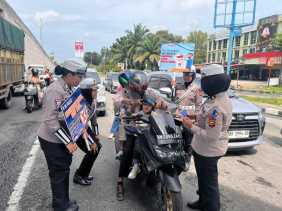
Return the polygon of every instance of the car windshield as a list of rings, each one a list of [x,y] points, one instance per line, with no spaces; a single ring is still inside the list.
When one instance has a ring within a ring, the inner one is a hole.
[[[99,83],[97,84],[101,83],[101,80],[97,72],[86,72],[86,77],[89,77],[95,80],[97,82],[95,83]]]
[[[118,81],[118,78],[119,74],[117,73],[113,73],[115,74],[111,74],[111,77],[113,81]]]

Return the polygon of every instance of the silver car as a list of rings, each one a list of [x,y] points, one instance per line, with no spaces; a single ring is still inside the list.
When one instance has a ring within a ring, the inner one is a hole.
[[[259,144],[263,141],[263,133],[265,125],[265,119],[262,112],[262,109],[253,104],[246,100],[235,95],[235,94],[232,90],[228,90],[233,106],[233,113],[232,122],[229,129],[229,141],[228,150],[240,150],[252,148]],[[183,81],[181,73],[162,72],[153,72],[148,75],[149,79],[149,87],[153,89],[155,92],[169,103],[169,107],[173,109],[177,107],[174,103],[175,97],[174,99],[173,93],[175,93],[172,88],[172,82],[176,77],[176,89],[183,89],[184,86],[182,85]],[[200,85],[200,76],[198,73],[195,82]]]

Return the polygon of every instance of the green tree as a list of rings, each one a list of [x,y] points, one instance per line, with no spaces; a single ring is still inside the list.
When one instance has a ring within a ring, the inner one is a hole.
[[[190,32],[190,33],[187,37],[186,41],[189,42],[191,42],[195,44],[195,48],[194,63],[197,64],[201,64],[206,62],[207,44],[208,35],[206,32],[198,31],[192,31],[194,32]]]
[[[124,36],[122,37],[117,39],[115,43],[112,45],[111,50],[112,57],[112,61],[116,63],[123,63],[127,62],[127,61],[129,57],[129,51],[130,45],[128,37]]]
[[[87,64],[98,65],[99,65],[101,61],[101,56],[96,52],[86,52],[84,55],[83,61],[84,60]]]
[[[177,43],[183,42],[185,40],[181,37],[183,36],[175,35],[173,34],[168,32],[168,30],[161,30],[156,32],[156,36],[158,36],[160,40],[160,43],[176,42]]]
[[[277,50],[282,51],[282,33],[279,33],[279,35],[278,33],[272,41],[272,45],[274,50]]]
[[[139,62],[141,64],[145,65],[145,68],[150,68],[153,70],[158,70],[158,65],[157,65],[160,58],[160,41],[159,37],[154,34],[149,33],[145,38],[141,46],[137,48],[136,54],[134,60],[135,62]]]
[[[145,26],[141,24],[136,24],[138,25],[134,25],[133,31],[128,30],[127,32],[126,30],[127,36],[126,36],[127,38],[129,47],[128,50],[128,55],[129,61],[128,59],[129,65],[130,67],[134,67],[134,57],[138,48],[142,46],[145,36],[149,31]]]

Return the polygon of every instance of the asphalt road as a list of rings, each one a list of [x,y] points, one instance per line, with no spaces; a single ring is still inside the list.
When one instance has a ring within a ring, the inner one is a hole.
[[[24,97],[13,97],[13,103],[12,107],[8,110],[0,110],[0,194],[0,210],[4,210],[4,209],[15,184],[17,180],[19,174],[31,148],[36,136],[36,132],[39,122],[40,112],[38,111],[28,114],[23,110],[24,106]]]
[[[282,209],[281,195],[282,191],[281,175],[282,169],[282,139],[280,133],[282,119],[267,117],[267,123],[264,143],[253,150],[245,152],[230,153],[220,160],[220,186],[221,192],[222,210],[235,211],[277,211]],[[125,201],[121,202],[117,202],[115,197],[116,185],[116,180],[118,173],[118,163],[114,158],[114,144],[107,139],[112,118],[112,113],[111,96],[107,93],[107,116],[99,118],[100,129],[103,148],[101,153],[92,171],[95,180],[93,185],[88,187],[81,187],[70,182],[70,189],[71,197],[77,200],[82,211],[94,210],[145,210],[151,211],[157,210],[154,195],[149,189],[138,183],[127,181],[126,188]],[[1,167],[0,180],[1,193],[0,196],[0,210],[4,210],[5,207],[24,162],[35,138],[39,120],[40,112],[35,112],[31,114],[27,114],[22,111],[23,103],[23,98],[16,98],[16,104],[9,110],[0,110],[0,163]],[[51,196],[49,183],[48,172],[45,159],[41,150],[38,153],[22,197],[20,201],[20,210],[50,210]],[[197,184],[193,164],[190,171],[181,176],[184,203],[197,198],[196,194]],[[71,170],[71,179],[82,158],[82,153],[78,151],[74,155]]]

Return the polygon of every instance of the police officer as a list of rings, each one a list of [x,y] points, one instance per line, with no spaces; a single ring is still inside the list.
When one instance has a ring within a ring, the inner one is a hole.
[[[194,66],[190,67],[192,68],[186,67],[183,72],[183,77],[185,88],[185,90],[178,90],[176,94],[177,98],[176,103],[178,104],[178,108],[176,112],[179,116],[179,113],[183,110],[187,110],[189,114],[190,113],[191,113],[195,114],[199,112],[201,104],[202,104],[202,92],[200,86],[195,83],[196,73],[195,68]],[[193,135],[189,129],[185,128],[183,130],[183,135],[185,142],[184,149],[186,153],[185,156],[185,171],[188,171],[190,165],[191,151],[191,143],[193,136]]]
[[[98,135],[99,135],[97,119],[96,110],[97,89],[97,85],[94,79],[90,78],[86,78],[81,81],[80,85],[80,89],[83,96],[86,100],[88,109],[89,117],[90,117],[89,124],[87,131],[87,134],[91,137],[86,139],[91,143],[86,142],[83,136],[80,136],[76,143],[81,150],[86,153],[79,167],[76,171],[73,180],[74,183],[82,185],[91,185],[93,180],[93,176],[89,176],[90,172],[99,153],[102,146],[99,140]],[[90,148],[89,150],[86,144],[90,144]]]
[[[72,155],[77,148],[76,144],[72,142],[64,127],[64,123],[62,114],[60,111],[60,106],[71,94],[74,87],[78,86],[86,70],[86,65],[77,61],[71,60],[67,60],[62,65],[55,68],[55,74],[63,76],[48,87],[43,98],[43,116],[41,124],[38,131],[38,138],[46,159],[48,167],[52,193],[52,206],[55,211],[74,210],[78,210],[79,208],[75,201],[69,199],[69,179],[70,167],[72,160]]]
[[[183,124],[188,128],[190,128],[194,135],[192,142],[192,146],[196,172],[198,177],[199,199],[198,201],[192,203],[188,203],[187,206],[193,209],[199,209],[207,211],[220,211],[220,200],[218,184],[218,170],[217,165],[220,158],[225,155],[228,145],[228,129],[232,119],[232,105],[227,92],[231,82],[229,75],[225,74],[223,66],[215,64],[204,66],[202,72],[201,87],[204,92],[208,95],[208,99],[203,104],[200,109],[200,111],[196,117],[196,121],[195,125],[189,117],[183,117]]]

